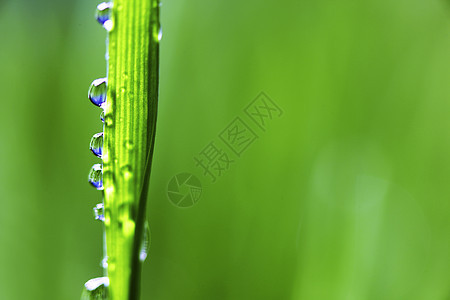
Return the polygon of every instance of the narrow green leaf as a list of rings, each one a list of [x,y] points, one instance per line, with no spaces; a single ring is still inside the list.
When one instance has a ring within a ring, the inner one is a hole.
[[[115,0],[113,6],[112,15],[113,27],[109,34],[108,49],[109,53],[107,99],[105,110],[103,161],[103,173],[106,243],[108,262],[107,274],[110,283],[109,294],[111,300],[138,299],[141,263],[139,257],[146,215],[146,203],[155,134],[158,93],[159,45],[159,4],[157,0]]]

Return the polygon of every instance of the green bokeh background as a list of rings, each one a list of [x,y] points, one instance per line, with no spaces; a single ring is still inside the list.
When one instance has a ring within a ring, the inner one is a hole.
[[[163,1],[159,117],[148,209],[152,238],[150,253],[143,270],[142,299],[346,299],[407,299],[442,300],[450,298],[450,201],[450,2],[442,0],[240,1]],[[86,92],[91,80],[105,75],[105,32],[93,19],[96,1],[0,0],[0,299],[78,299],[85,280],[102,275],[99,264],[102,255],[101,224],[93,219],[92,208],[102,196],[87,184],[87,170],[98,161],[87,148],[92,134],[101,131],[100,110],[89,103]],[[219,134],[262,90],[283,109],[284,115],[271,121],[266,131],[255,129],[259,137],[214,184],[192,160],[210,141],[218,141]],[[170,204],[166,191],[169,180],[180,171],[193,173],[203,182],[203,195],[195,206],[183,209]]]

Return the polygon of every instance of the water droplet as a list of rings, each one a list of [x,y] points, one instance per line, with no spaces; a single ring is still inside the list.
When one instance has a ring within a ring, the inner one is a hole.
[[[88,176],[88,180],[95,188],[99,190],[103,190],[102,165],[100,164],[94,164],[91,169]]]
[[[139,258],[141,262],[144,262],[146,260],[150,246],[151,239],[150,234],[150,229],[147,221],[146,220],[145,224],[141,246],[140,251]]]
[[[158,41],[161,41],[163,32],[162,31],[162,27],[160,24],[158,34]]]
[[[98,5],[97,8],[96,12],[96,16],[95,16],[97,20],[107,31],[111,31],[113,28],[112,13],[112,9],[113,5],[112,2],[103,2]]]
[[[129,150],[133,150],[134,149],[134,145],[132,141],[130,140],[126,140],[124,143],[124,145],[125,149]]]
[[[125,180],[127,180],[131,179],[133,175],[132,170],[132,169],[131,165],[127,165],[129,164],[122,166],[121,168],[121,172]]]
[[[100,115],[100,118],[103,123],[105,122],[105,113],[103,110]]]
[[[105,121],[105,125],[109,127],[112,126],[113,126],[113,118],[111,114],[106,114],[108,115],[105,115],[104,119]]]
[[[106,256],[104,256],[100,263],[100,265],[102,268],[107,269],[108,265],[108,257]]]
[[[85,283],[81,298],[81,300],[93,300],[108,299],[108,294],[109,278],[107,277],[97,277],[99,278],[94,278],[90,280]]]
[[[90,142],[90,149],[95,156],[100,157],[102,156],[103,144],[103,132],[95,134],[94,135]]]
[[[101,78],[94,80],[91,84],[89,88],[88,95],[88,97],[93,104],[100,107],[106,102],[107,86],[107,79],[105,78]]]
[[[93,209],[94,216],[96,220],[104,221],[105,220],[104,213],[104,207],[103,203],[98,203]]]

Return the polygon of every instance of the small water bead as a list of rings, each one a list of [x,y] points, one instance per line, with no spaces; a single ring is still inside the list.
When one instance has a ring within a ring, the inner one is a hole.
[[[108,155],[108,152],[104,152],[106,153],[102,153],[102,157],[101,157],[103,164],[108,164],[110,161],[110,155]]]
[[[105,125],[109,127],[113,126],[113,118],[111,114],[107,114],[104,116],[105,124]]]
[[[134,149],[134,145],[132,141],[130,140],[126,140],[124,143],[124,145],[125,149],[130,150],[130,151]]]
[[[104,211],[104,207],[103,203],[98,203],[93,209],[94,216],[96,220],[104,221],[105,220]]]
[[[93,104],[100,107],[106,102],[107,86],[107,79],[105,78],[98,78],[100,79],[95,79],[91,84],[89,88],[88,95],[88,97]]]
[[[132,177],[133,176],[132,169],[131,165],[127,164],[127,165],[122,166],[120,170],[121,170],[122,176],[123,176],[125,180],[130,180]]]
[[[103,147],[103,140],[104,142],[103,136],[103,132],[99,133],[98,133],[93,136],[90,142],[90,149],[94,155],[101,158],[102,157]]]
[[[142,241],[139,256],[139,258],[141,262],[144,262],[146,259],[149,251],[151,239],[150,236],[150,229],[147,221],[146,220],[145,224]]]
[[[108,294],[109,278],[107,277],[97,277],[99,278],[94,278],[90,280],[85,283],[81,298],[81,300],[99,300],[108,299]]]
[[[101,3],[97,6],[96,15],[95,14],[96,19],[107,31],[111,31],[113,29],[112,12],[113,5],[112,2],[105,2]]]
[[[107,170],[104,170],[103,172],[103,176],[104,180],[110,181],[113,186],[116,182],[115,181],[115,175],[111,168]]]
[[[100,119],[104,124],[105,120],[105,114],[104,110],[103,110],[100,115]]]
[[[107,269],[108,265],[108,257],[106,256],[104,256],[100,263],[100,265],[102,268]]]
[[[107,264],[108,272],[114,272],[115,268],[117,264],[115,260],[111,257],[107,257]]]
[[[163,32],[162,33],[162,28],[163,27],[159,26],[158,37],[158,41],[161,41]]]
[[[103,190],[103,182],[102,165],[100,164],[94,164],[91,169],[88,176],[88,180],[95,188],[99,190]]]

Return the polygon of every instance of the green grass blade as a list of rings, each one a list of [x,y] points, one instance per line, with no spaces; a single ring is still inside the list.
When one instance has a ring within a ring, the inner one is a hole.
[[[109,50],[107,104],[105,111],[103,170],[105,215],[106,245],[108,260],[107,274],[110,280],[109,291],[110,299],[138,299],[139,293],[140,268],[139,251],[144,227],[147,192],[154,144],[158,94],[159,46],[158,34],[159,30],[159,5],[157,0],[115,0],[113,8],[113,18],[114,26],[109,35]]]

